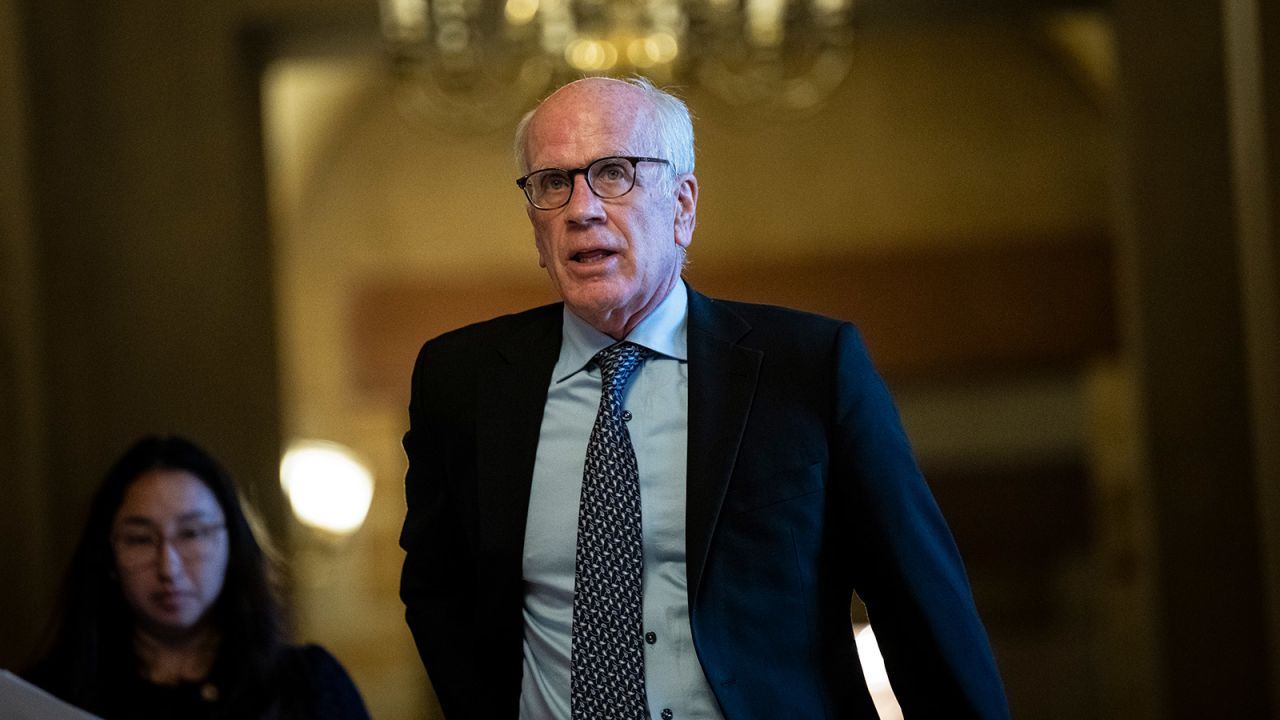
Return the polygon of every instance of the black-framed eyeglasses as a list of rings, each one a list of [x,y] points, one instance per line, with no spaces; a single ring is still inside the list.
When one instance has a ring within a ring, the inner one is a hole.
[[[537,209],[548,210],[558,209],[568,204],[572,196],[577,174],[585,175],[588,186],[595,195],[603,199],[617,198],[630,192],[635,186],[638,162],[652,162],[670,165],[668,160],[659,158],[631,156],[611,156],[598,159],[583,168],[567,169],[550,168],[536,171],[516,180],[517,186],[522,189],[531,205]]]

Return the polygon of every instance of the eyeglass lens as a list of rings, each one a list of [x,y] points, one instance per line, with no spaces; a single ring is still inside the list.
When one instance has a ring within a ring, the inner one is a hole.
[[[179,556],[188,561],[198,560],[207,556],[221,538],[220,533],[226,528],[224,523],[210,523],[179,526],[171,536],[167,536],[157,528],[144,526],[126,526],[117,531],[114,537],[118,560],[122,565],[133,567],[149,564],[157,559],[159,551],[166,541],[178,552]]]
[[[560,207],[568,203],[572,193],[576,174],[585,172],[588,185],[597,196],[605,199],[616,198],[629,192],[635,184],[636,166],[631,159],[619,157],[606,157],[593,162],[583,170],[569,171],[557,169],[542,170],[529,175],[526,186],[530,200],[536,207],[549,209]]]

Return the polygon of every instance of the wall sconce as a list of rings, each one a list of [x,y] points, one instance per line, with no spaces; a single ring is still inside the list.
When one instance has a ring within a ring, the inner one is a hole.
[[[339,537],[349,536],[358,530],[365,520],[372,498],[374,484],[372,474],[352,449],[333,442],[314,440],[295,441],[285,453],[280,465],[281,485],[288,498],[294,514],[301,523]]]

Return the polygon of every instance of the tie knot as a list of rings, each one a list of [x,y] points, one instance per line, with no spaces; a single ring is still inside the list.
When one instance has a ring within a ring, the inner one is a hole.
[[[603,387],[614,391],[625,386],[631,375],[648,353],[646,349],[634,343],[628,342],[621,342],[606,348],[597,353],[593,358],[593,362],[601,369]]]

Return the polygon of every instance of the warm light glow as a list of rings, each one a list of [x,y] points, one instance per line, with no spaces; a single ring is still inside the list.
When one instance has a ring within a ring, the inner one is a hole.
[[[505,7],[505,16],[508,22],[514,25],[519,26],[527,24],[535,18],[539,8],[539,0],[507,0]]]
[[[617,63],[618,51],[611,42],[591,39],[577,39],[570,43],[565,50],[566,59],[576,69],[584,71],[603,71],[613,67]]]
[[[627,57],[630,63],[641,68],[647,68],[651,67],[657,63],[656,54],[647,38],[638,38],[631,41],[627,47]]]
[[[882,720],[902,720],[903,714],[890,685],[886,669],[873,632],[870,625],[860,624],[854,626],[855,642],[865,681],[879,716]]]
[[[765,47],[775,46],[781,42],[783,34],[783,15],[785,11],[785,3],[781,0],[747,0],[746,7],[748,31],[752,41],[758,46]]]
[[[817,12],[830,14],[843,13],[849,6],[850,0],[813,0],[813,6]]]
[[[574,16],[568,0],[541,0],[539,13],[541,27],[540,42],[541,50],[549,55],[563,55],[570,38],[574,36],[575,30]]]
[[[659,63],[669,63],[675,60],[679,52],[678,42],[676,38],[673,34],[666,32],[659,32],[651,35],[646,42],[649,45],[653,48]]]
[[[678,53],[678,44],[676,39],[671,33],[659,32],[642,38],[637,38],[629,43],[627,51],[627,57],[630,62],[637,67],[646,68],[661,64],[671,63]]]
[[[500,4],[467,0],[379,0],[397,94],[404,111],[443,126],[452,132],[483,133],[499,128],[547,95],[558,80],[585,75],[648,75],[657,82],[693,81],[736,106],[775,121],[794,109],[808,115],[830,96],[852,68],[852,19],[855,0],[808,0],[794,5],[790,0],[646,0],[610,2],[606,0],[501,0]],[[835,73],[827,72],[823,58],[832,58],[840,65]]]
[[[296,517],[303,523],[338,535],[347,535],[355,532],[363,523],[371,502],[374,484],[371,473],[355,456],[353,451],[335,443],[320,441],[300,441],[293,444],[282,459],[280,470],[282,486]]]
[[[416,40],[422,38],[427,24],[427,5],[419,0],[382,0],[381,4],[383,20],[384,32],[391,36],[401,40]]]

